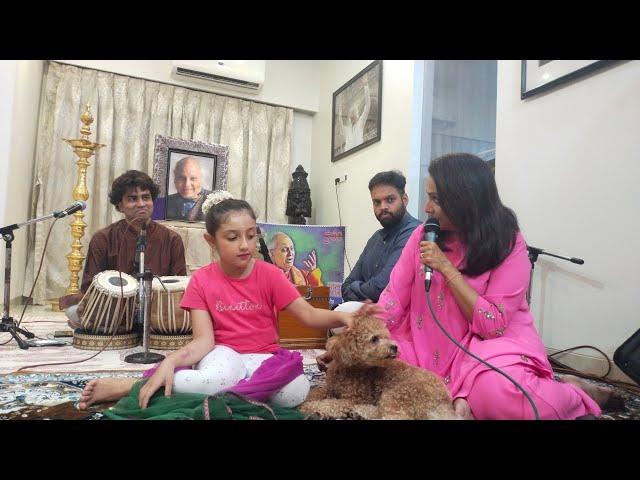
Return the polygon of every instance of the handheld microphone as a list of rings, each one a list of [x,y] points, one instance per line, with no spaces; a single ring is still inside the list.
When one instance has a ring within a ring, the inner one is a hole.
[[[438,220],[434,218],[428,218],[425,222],[423,226],[424,231],[423,238],[424,241],[435,242],[440,231],[440,225]],[[430,289],[433,271],[428,265],[424,265],[423,268],[425,275],[425,291],[429,293]]]
[[[86,202],[82,201],[76,201],[70,206],[64,210],[60,211],[53,212],[53,216],[56,218],[61,218],[68,215],[72,214],[80,210],[84,210],[87,206]]]

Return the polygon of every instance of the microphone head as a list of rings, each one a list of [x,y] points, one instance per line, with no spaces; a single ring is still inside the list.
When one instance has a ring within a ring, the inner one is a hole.
[[[85,210],[87,206],[87,203],[81,200],[79,200],[75,202],[75,205],[81,206],[80,207],[81,210]]]
[[[440,225],[438,220],[434,218],[431,217],[426,220],[424,224],[424,233],[426,234],[431,232],[436,234],[437,236],[440,232]]]

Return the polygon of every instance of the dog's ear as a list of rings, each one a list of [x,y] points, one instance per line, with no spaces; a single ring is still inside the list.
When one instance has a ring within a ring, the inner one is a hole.
[[[342,365],[348,365],[352,363],[351,358],[349,346],[349,342],[351,338],[347,331],[343,331],[340,335],[332,337],[331,338],[332,341],[328,344],[327,349],[331,354],[332,358]]]
[[[338,336],[334,335],[334,336],[328,338],[325,345],[325,349],[328,353],[332,353],[334,348],[335,343],[338,341]]]

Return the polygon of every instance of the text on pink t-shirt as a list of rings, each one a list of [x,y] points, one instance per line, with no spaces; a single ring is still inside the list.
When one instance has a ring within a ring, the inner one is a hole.
[[[272,353],[278,350],[278,332],[277,319],[274,309],[282,310],[300,296],[296,288],[285,276],[279,268],[257,259],[250,275],[243,279],[235,279],[224,274],[217,263],[213,263],[200,269],[193,273],[180,305],[185,310],[195,309],[208,311],[212,318],[216,344],[225,345],[240,353]]]

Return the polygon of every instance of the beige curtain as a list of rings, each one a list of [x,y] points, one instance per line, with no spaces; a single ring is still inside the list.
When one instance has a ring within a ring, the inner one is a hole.
[[[80,116],[89,102],[94,118],[90,140],[107,145],[91,158],[87,176],[87,184],[90,194],[84,220],[88,225],[82,240],[85,256],[92,233],[123,217],[109,204],[108,193],[112,180],[128,169],[138,169],[152,175],[155,134],[229,146],[227,189],[235,195],[245,199],[253,205],[260,221],[286,223],[285,209],[290,170],[293,110],[110,73],[49,62],[46,68],[40,112],[35,162],[32,213],[39,216],[72,204],[72,193],[76,179],[75,154],[62,138],[79,138]],[[66,256],[71,250],[70,219],[58,221],[52,233],[43,263],[43,270],[33,295],[34,303],[44,303],[47,299],[60,297],[68,286],[69,276]],[[24,295],[29,295],[35,271],[40,261],[49,224],[45,222],[31,226],[30,241]]]

